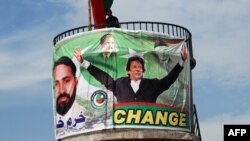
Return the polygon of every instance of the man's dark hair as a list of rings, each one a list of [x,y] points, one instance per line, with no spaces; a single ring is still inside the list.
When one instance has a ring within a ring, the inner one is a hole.
[[[129,58],[127,63],[126,70],[129,71],[130,69],[130,65],[132,61],[139,61],[140,62],[142,66],[143,72],[145,72],[145,70],[144,63],[145,65],[144,59],[137,55],[136,55],[134,56],[133,56]]]
[[[75,77],[76,71],[76,67],[72,60],[68,57],[67,56],[63,56],[61,57],[54,63],[53,70],[54,70],[56,66],[63,64],[70,67],[72,71],[72,73]]]
[[[108,12],[112,13],[112,10],[111,9],[107,9],[105,12],[106,16]]]

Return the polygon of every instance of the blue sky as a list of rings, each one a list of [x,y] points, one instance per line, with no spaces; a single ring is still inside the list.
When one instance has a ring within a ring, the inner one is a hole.
[[[250,14],[250,0],[188,0],[158,0],[153,2],[152,0],[115,0],[112,6],[113,14],[119,18],[120,22],[135,21],[151,21],[171,23],[186,27],[192,34],[193,52],[198,64],[193,71],[193,92],[194,102],[197,108],[202,137],[204,141],[219,141],[223,140],[223,124],[250,124],[250,97],[249,93],[250,89],[250,54],[249,56],[250,48],[248,44],[250,36],[250,19],[248,18]],[[69,29],[89,24],[88,23],[88,15],[87,0],[14,0],[6,2],[0,1],[0,15],[1,19],[0,26],[0,97],[0,121],[1,125],[0,130],[0,140],[11,141],[54,141],[53,117],[52,106],[51,65],[53,43],[52,42],[53,38],[58,34]]]

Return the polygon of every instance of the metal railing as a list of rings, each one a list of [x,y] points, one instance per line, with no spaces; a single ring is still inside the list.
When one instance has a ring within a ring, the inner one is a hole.
[[[186,37],[186,39],[191,38],[191,33],[185,28],[181,26],[173,24],[168,23],[154,22],[146,22],[140,21],[138,22],[124,22],[120,24],[121,28],[133,30],[140,30],[151,31],[156,32],[163,33],[174,36],[175,37]]]
[[[199,141],[202,141],[201,134],[199,126],[198,118],[195,103],[193,106],[194,109],[193,112],[194,117],[193,115],[194,123],[194,130],[193,130],[195,135],[199,138]]]
[[[190,54],[190,58],[193,58],[192,41],[192,35],[189,30],[184,27],[177,25],[169,23],[156,22],[142,21],[137,21],[133,22],[120,22],[120,28],[124,29],[133,30],[141,30],[148,31],[157,32],[170,35],[171,36],[182,38],[185,38],[187,43],[187,46],[189,50]],[[113,26],[110,24],[106,24],[108,25],[93,25],[83,26],[71,29],[70,29],[59,34],[53,39],[53,44],[55,45],[61,40],[69,36],[70,36],[83,32],[87,32],[93,30],[98,30],[96,29],[102,27]]]
[[[120,22],[120,28],[124,29],[133,30],[140,30],[156,32],[165,34],[176,37],[181,38],[185,38],[186,40],[187,46],[189,50],[191,61],[191,66],[193,69],[196,64],[194,57],[193,59],[192,40],[192,35],[189,30],[184,27],[175,24],[158,22],[140,21],[136,21],[134,22]],[[55,45],[61,40],[69,36],[70,36],[83,32],[87,32],[93,30],[98,30],[96,29],[102,27],[112,26],[112,24],[106,24],[104,25],[93,25],[83,26],[71,29],[68,30],[61,33],[54,37],[53,42],[54,46]]]
[[[185,38],[187,45],[188,50],[189,50],[191,65],[191,69],[193,69],[196,65],[196,61],[193,57],[192,40],[192,35],[189,30],[184,27],[177,25],[169,23],[156,22],[142,21],[137,21],[133,22],[120,22],[119,24],[121,29],[135,30],[139,30],[156,32],[166,34],[175,37],[181,38]],[[103,25],[93,25],[83,26],[71,29],[68,30],[61,33],[54,37],[53,42],[54,46],[61,40],[67,37],[83,32],[87,32],[93,30],[98,30],[98,28],[103,28],[109,26],[109,27],[114,25],[110,24],[107,24]]]
[[[140,21],[136,21],[134,22],[122,22],[118,24],[120,24],[120,28],[124,29],[133,30],[141,30],[148,31],[157,32],[170,35],[176,37],[185,38],[187,42],[188,47],[191,54],[191,58],[193,56],[192,49],[192,43],[191,41],[192,35],[189,31],[189,30],[184,27],[177,25],[168,23],[156,22]],[[90,25],[88,26],[83,26],[71,29],[70,29],[59,34],[53,39],[53,43],[55,46],[58,42],[66,37],[70,36],[83,32],[87,32],[92,30],[96,30],[96,28],[105,27],[108,25]],[[113,25],[109,25],[107,26],[111,26]]]

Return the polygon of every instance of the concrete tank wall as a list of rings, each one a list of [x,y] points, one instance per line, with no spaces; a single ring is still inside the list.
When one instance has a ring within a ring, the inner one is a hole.
[[[139,140],[148,141],[152,140],[155,141],[198,141],[198,137],[193,134],[189,132],[185,132],[172,130],[167,130],[141,129],[107,129],[109,130],[105,130],[88,133],[80,134],[76,135],[78,136],[73,136],[59,140],[62,141],[126,141],[124,140],[135,141]]]

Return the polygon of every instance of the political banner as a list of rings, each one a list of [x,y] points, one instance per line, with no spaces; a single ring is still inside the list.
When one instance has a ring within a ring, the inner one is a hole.
[[[141,31],[127,30],[115,28],[108,28],[80,33],[64,38],[55,45],[53,49],[52,69],[53,101],[55,132],[56,140],[73,135],[106,129],[123,128],[162,129],[166,129],[185,131],[191,131],[191,116],[190,75],[190,61],[187,46],[184,38],[178,38],[168,35],[160,33]]]

